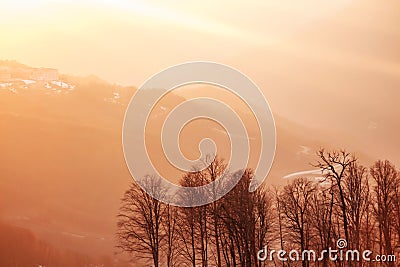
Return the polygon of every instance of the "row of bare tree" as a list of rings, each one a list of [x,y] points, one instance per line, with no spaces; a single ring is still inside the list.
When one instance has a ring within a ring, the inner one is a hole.
[[[157,266],[284,266],[374,266],[378,264],[391,267],[396,265],[393,261],[384,262],[346,261],[331,261],[326,253],[321,260],[298,259],[298,261],[280,260],[274,255],[273,260],[260,261],[257,257],[258,252],[267,246],[276,250],[290,251],[294,249],[299,251],[312,250],[319,252],[337,247],[336,241],[341,238],[346,240],[348,249],[362,251],[367,249],[381,255],[396,255],[400,248],[400,175],[393,164],[387,161],[377,161],[369,169],[361,165],[355,157],[345,151],[331,151],[319,150],[318,161],[315,166],[321,169],[321,178],[295,178],[282,188],[269,189],[263,186],[254,192],[248,190],[253,174],[251,169],[231,174],[232,180],[239,179],[238,184],[227,195],[207,205],[187,208],[174,207],[163,203],[151,197],[135,183],[125,192],[118,217],[118,248],[130,255],[135,262]],[[205,162],[204,170],[187,173],[181,179],[181,185],[187,187],[197,187],[214,181],[227,171],[223,160],[216,158]],[[154,176],[146,176],[141,183],[155,194],[165,194],[160,186],[160,179]],[[215,197],[218,190],[227,184],[217,183],[209,195],[194,190],[192,195],[182,195],[178,192],[176,197],[184,198]]]

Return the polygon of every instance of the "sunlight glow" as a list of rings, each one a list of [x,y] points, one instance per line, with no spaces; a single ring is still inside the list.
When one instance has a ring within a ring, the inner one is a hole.
[[[260,41],[260,36],[247,30],[232,26],[206,18],[201,17],[164,6],[151,4],[149,2],[141,1],[137,1],[120,0],[116,1],[110,0],[103,0],[103,3],[108,5],[111,7],[116,7],[122,10],[139,15],[145,18],[149,18],[160,23],[167,23],[201,32],[213,34],[224,37],[234,38],[238,38],[252,42]],[[278,41],[272,38],[268,41],[268,42]]]

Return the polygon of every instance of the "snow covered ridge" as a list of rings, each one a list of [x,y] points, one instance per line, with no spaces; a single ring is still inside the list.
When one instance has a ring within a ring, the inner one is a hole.
[[[72,90],[76,87],[74,85],[70,85],[64,82],[60,81],[51,81],[50,83],[54,85],[56,85],[64,89],[67,89]]]
[[[76,85],[71,84],[60,80],[46,81],[40,81],[28,79],[12,79],[14,80],[2,81],[0,79],[0,94],[3,92],[10,92],[13,94],[21,94],[26,93],[30,91],[37,91],[41,92],[45,95],[65,95],[70,93],[76,89]],[[119,92],[115,91],[107,97],[104,97],[104,102],[124,106],[126,105],[125,100]],[[113,89],[116,90],[116,88]]]
[[[113,92],[112,97],[106,97],[104,98],[104,102],[116,104],[118,104],[122,106],[124,106],[125,105],[123,101],[121,101],[121,96],[119,92]]]
[[[26,79],[18,79],[4,82],[0,82],[0,89],[7,90],[15,94],[17,94],[30,89],[43,89],[47,91],[46,94],[62,94],[60,93],[66,94],[75,89],[75,85],[69,84],[65,82],[59,80],[47,81],[41,81]]]
[[[22,94],[36,91],[50,96],[70,94],[76,87],[76,85],[63,81],[59,74],[57,69],[40,67],[41,68],[30,67],[19,63],[0,60],[0,94],[3,93]],[[104,97],[104,102],[123,106],[127,104],[125,102],[124,94],[120,95],[117,88],[113,88],[111,92],[108,91]],[[74,82],[79,83],[79,80]]]

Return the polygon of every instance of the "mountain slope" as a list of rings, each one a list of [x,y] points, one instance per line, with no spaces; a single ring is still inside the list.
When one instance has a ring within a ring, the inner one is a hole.
[[[14,92],[8,88],[0,88],[0,218],[9,224],[28,229],[57,249],[70,250],[93,257],[106,256],[113,257],[115,241],[114,236],[116,224],[116,219],[121,197],[132,181],[124,162],[121,139],[121,131],[125,109],[135,89],[109,84],[95,77],[84,78],[65,76],[60,76],[60,81],[74,87],[65,94],[62,88],[49,94],[44,83],[27,86]],[[370,161],[374,154],[363,149],[362,144],[353,138],[306,127],[292,122],[275,114],[277,129],[277,148],[275,162],[266,183],[273,184],[281,184],[286,182],[281,178],[290,173],[310,168],[308,163],[315,160],[314,151],[320,147],[345,147],[356,152],[366,161]],[[151,121],[154,125],[150,127],[151,143],[150,150],[156,155],[160,152],[157,129],[161,127],[163,118],[172,108],[186,99],[187,95],[171,94],[161,104]],[[192,141],[211,134],[217,143],[224,142],[225,134],[202,123],[187,130],[188,139],[183,141],[188,144],[187,153],[193,156],[197,154],[197,142]],[[167,164],[162,162],[162,156],[156,156],[156,161],[161,163],[161,168],[167,168]],[[243,110],[238,110],[249,122],[252,117]],[[257,129],[250,128],[250,134],[256,140]],[[176,181],[180,177],[176,175],[171,179]],[[257,140],[253,145],[257,148]]]

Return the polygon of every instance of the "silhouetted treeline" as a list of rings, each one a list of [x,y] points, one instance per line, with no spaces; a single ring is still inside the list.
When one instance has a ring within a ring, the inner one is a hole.
[[[319,260],[279,261],[275,254],[272,260],[259,261],[257,257],[258,252],[268,246],[269,249],[290,251],[295,249],[301,252],[305,250],[313,250],[317,253],[316,258],[320,257],[320,252],[328,248],[337,249],[337,240],[346,239],[348,249],[361,251],[368,250],[374,251],[370,258],[374,260],[374,255],[398,255],[400,248],[400,175],[395,166],[388,161],[378,161],[368,168],[361,165],[355,156],[345,151],[326,151],[322,149],[318,152],[315,166],[321,170],[321,177],[301,177],[290,180],[286,186],[272,190],[262,186],[251,194],[248,189],[254,172],[248,168],[243,172],[231,173],[232,178],[241,178],[236,186],[224,197],[207,205],[188,208],[179,208],[162,203],[152,198],[135,183],[125,193],[118,218],[118,248],[131,255],[132,261],[158,266],[335,266],[397,266],[395,262],[367,262],[362,260],[361,255],[359,261],[331,261],[326,254]],[[180,181],[181,186],[196,187],[215,181],[226,169],[225,163],[217,157],[205,163],[206,169],[185,174]],[[147,190],[153,190],[159,194],[165,194],[160,188],[160,179],[154,176],[146,176],[143,180]],[[210,197],[204,194],[187,196],[181,195],[178,191],[177,198],[197,197]],[[219,182],[218,187],[228,186]]]

